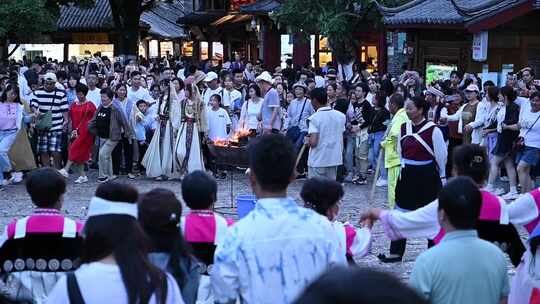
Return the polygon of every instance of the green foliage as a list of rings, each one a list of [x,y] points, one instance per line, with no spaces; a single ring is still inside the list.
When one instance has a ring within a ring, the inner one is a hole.
[[[93,0],[6,0],[0,0],[0,39],[29,39],[35,35],[43,32],[54,31],[56,26],[56,21],[58,17],[60,5],[70,4],[83,5],[89,5],[93,4]]]
[[[374,15],[372,12],[376,9],[374,0],[286,0],[282,5],[280,9],[270,16],[277,22],[286,25],[290,33],[294,33],[300,39],[307,39],[309,34],[317,33],[327,37],[330,46],[339,63],[349,63],[354,59],[358,42],[353,37],[353,33],[359,30],[360,23],[366,21],[369,17]],[[387,6],[394,6],[404,4],[410,0],[385,0],[378,3]],[[378,20],[372,19],[374,23],[378,22]]]

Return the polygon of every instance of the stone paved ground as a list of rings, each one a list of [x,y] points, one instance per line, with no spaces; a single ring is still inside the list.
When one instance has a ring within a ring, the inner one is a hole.
[[[402,279],[407,279],[412,269],[413,263],[418,254],[426,249],[427,241],[420,239],[408,240],[406,254],[402,263],[386,264],[380,263],[376,257],[377,253],[388,252],[389,242],[385,237],[380,225],[376,224],[373,230],[374,240],[372,254],[357,261],[362,266],[375,268],[392,273]],[[342,202],[340,220],[349,222],[357,225],[360,213],[372,206],[385,207],[386,188],[377,188],[373,203],[368,202],[369,191],[371,191],[371,184],[362,186],[345,184],[345,196]],[[13,217],[21,217],[31,213],[33,207],[26,193],[23,185],[13,185],[6,187],[6,191],[0,193],[0,224],[3,228]],[[68,189],[65,199],[63,210],[68,216],[84,219],[85,209],[97,186],[95,172],[90,173],[91,182],[83,185],[77,185],[73,183],[73,178],[69,181]],[[167,188],[173,191],[181,198],[180,181],[159,182],[149,179],[143,178],[132,180],[125,178],[119,178],[118,182],[134,183],[141,193],[157,187]],[[222,213],[227,213],[226,216],[236,217],[235,209],[231,209],[231,192],[230,179],[219,181],[218,203],[216,205]],[[236,172],[234,176],[234,194],[251,194],[247,179],[242,173]],[[300,203],[299,192],[303,183],[301,180],[293,183],[289,189],[289,195]],[[514,270],[509,267],[511,274]]]

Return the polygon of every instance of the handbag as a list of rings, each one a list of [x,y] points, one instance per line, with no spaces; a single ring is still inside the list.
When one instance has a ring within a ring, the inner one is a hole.
[[[35,128],[40,131],[47,131],[52,128],[52,109],[54,105],[56,98],[56,90],[53,98],[50,109],[44,115],[39,118],[35,125]]]
[[[302,116],[307,100],[307,98],[304,98],[304,100],[300,115],[299,116],[297,125],[287,129],[286,136],[295,142],[301,134],[301,130],[299,126]]]
[[[519,136],[513,143],[512,150],[512,152],[516,153],[521,151],[525,146],[525,141],[524,137],[531,131],[534,126],[538,121],[540,118],[540,114],[535,121],[523,136]]]

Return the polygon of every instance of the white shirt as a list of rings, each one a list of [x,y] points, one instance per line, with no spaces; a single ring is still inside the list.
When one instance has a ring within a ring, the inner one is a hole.
[[[529,147],[540,148],[540,111],[535,113],[534,114],[530,109],[520,112],[519,123],[521,127],[520,132],[520,136],[524,137],[525,146]]]
[[[208,129],[208,138],[213,141],[219,139],[227,139],[227,126],[232,124],[231,120],[226,110],[222,108],[216,110],[210,109],[207,111]]]
[[[338,166],[343,163],[343,133],[345,129],[346,118],[344,114],[329,107],[321,107],[309,119],[309,123],[308,134],[318,134],[318,143],[316,147],[310,148],[308,159],[308,167],[327,167]]]
[[[230,91],[225,89],[223,89],[222,94],[222,106],[232,108],[234,104],[235,101],[242,98],[242,94],[237,90],[234,89]]]
[[[210,101],[211,96],[217,94],[221,96],[222,87],[218,86],[215,90],[210,89],[212,88],[206,88],[208,89],[204,90],[203,96],[203,100],[206,106],[208,111],[211,108]]]
[[[154,100],[150,95],[148,90],[142,87],[139,87],[139,89],[135,91],[132,86],[130,87],[127,92],[127,96],[128,100],[133,101],[133,104],[137,104],[135,103],[140,100],[144,100],[149,103],[153,101]]]
[[[254,130],[258,129],[259,123],[258,116],[261,112],[262,104],[262,99],[257,102],[253,102],[252,100],[246,100],[242,106],[240,118],[240,122],[239,127],[245,129],[254,129]]]
[[[90,90],[89,88],[87,95],[86,94],[86,99],[92,102],[96,107],[96,109],[98,108],[101,103],[101,98],[100,89],[96,87],[94,90]]]
[[[319,75],[316,75],[314,81],[315,79],[316,88],[321,88],[325,87],[325,82],[326,84],[325,78]]]
[[[79,269],[74,272],[84,301],[87,304],[115,303],[117,304],[128,303],[128,296],[122,278],[119,267],[116,265],[97,262],[87,264],[83,264]],[[50,294],[46,303],[57,304],[63,303],[70,304],[67,288],[67,280],[65,275],[58,282]],[[184,302],[176,282],[169,273],[167,276],[167,283],[168,281],[166,303],[175,304],[183,304]],[[149,303],[157,303],[153,295]]]
[[[321,274],[336,264],[345,265],[346,261],[337,234],[328,219],[308,209],[298,206],[296,202],[289,198],[269,198],[258,200],[254,210],[245,217],[230,227],[223,241],[218,244],[215,254],[214,265],[211,275],[213,293],[217,303],[226,303],[241,298],[243,303],[271,304],[290,303],[295,300],[304,289]]]

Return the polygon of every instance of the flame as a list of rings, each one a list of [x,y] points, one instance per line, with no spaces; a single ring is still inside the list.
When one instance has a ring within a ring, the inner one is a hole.
[[[213,141],[214,146],[221,146],[225,147],[230,146],[231,143],[239,143],[241,138],[248,137],[251,133],[249,129],[238,129],[236,132],[227,139],[218,139]]]

